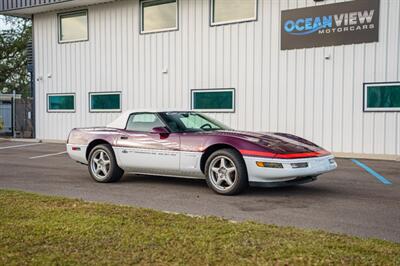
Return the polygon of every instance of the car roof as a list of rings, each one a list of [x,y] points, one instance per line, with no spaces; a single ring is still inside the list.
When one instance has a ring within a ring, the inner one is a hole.
[[[133,113],[152,113],[171,112],[194,112],[190,110],[165,109],[130,109],[132,110],[127,110],[122,113],[119,117],[112,122],[107,125],[106,127],[113,128],[121,129],[125,129],[128,120],[130,115]]]

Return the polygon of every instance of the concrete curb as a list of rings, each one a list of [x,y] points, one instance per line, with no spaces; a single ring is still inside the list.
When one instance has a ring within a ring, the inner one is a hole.
[[[355,159],[364,159],[377,160],[396,161],[400,161],[400,156],[396,155],[392,155],[374,154],[365,154],[353,153],[349,153],[333,152],[334,156],[338,158]]]
[[[57,144],[63,144],[67,143],[65,141],[55,140],[48,140],[36,139],[32,139],[14,138],[0,138],[0,140],[16,142],[31,143],[40,143]]]
[[[66,144],[66,141],[58,140],[46,139],[41,140],[42,143],[57,144]]]
[[[0,140],[2,140],[16,142],[33,143],[41,143],[42,141],[43,140],[37,139],[24,139],[20,138],[22,139],[12,138],[0,138]]]

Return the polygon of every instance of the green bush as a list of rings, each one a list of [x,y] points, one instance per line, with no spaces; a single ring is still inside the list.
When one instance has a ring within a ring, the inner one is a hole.
[[[4,126],[3,118],[0,116],[0,130],[2,130]]]

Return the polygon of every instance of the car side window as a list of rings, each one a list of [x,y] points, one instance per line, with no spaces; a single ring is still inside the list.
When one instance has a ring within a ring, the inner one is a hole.
[[[131,114],[128,120],[126,130],[132,131],[147,132],[151,132],[153,128],[158,127],[163,127],[165,126],[162,122],[158,117],[157,115],[149,113],[142,113],[140,114]]]

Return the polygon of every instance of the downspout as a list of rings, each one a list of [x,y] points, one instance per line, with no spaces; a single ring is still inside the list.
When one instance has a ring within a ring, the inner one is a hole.
[[[36,136],[36,103],[35,82],[36,78],[35,75],[35,49],[34,30],[34,16],[33,13],[31,17],[32,31],[32,37],[31,41],[32,49],[32,65],[31,74],[30,85],[31,89],[32,105],[31,115],[32,127],[32,136],[35,140]]]

